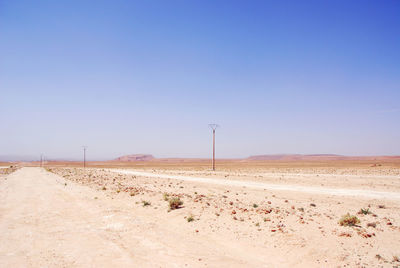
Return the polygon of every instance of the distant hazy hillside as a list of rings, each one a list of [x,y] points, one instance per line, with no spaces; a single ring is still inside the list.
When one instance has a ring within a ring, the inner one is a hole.
[[[399,159],[399,156],[347,156],[331,154],[312,154],[308,155],[294,154],[279,154],[277,155],[261,155],[251,156],[246,160],[271,160],[294,161],[298,161],[305,160],[303,161],[312,160],[322,160],[320,161],[329,160],[388,160]]]
[[[337,160],[342,159],[347,157],[339,155],[331,154],[314,154],[310,155],[292,154],[279,154],[277,155],[261,155],[251,156],[247,159],[250,160],[285,160],[289,161],[296,160],[316,160],[323,159],[321,160],[328,159]]]
[[[17,162],[22,161],[26,162],[31,161],[36,161],[40,159],[40,156],[36,156],[22,155],[0,155],[0,162]]]
[[[113,161],[129,162],[138,161],[149,161],[155,158],[151,155],[145,154],[134,154],[132,155],[127,155],[119,157]]]

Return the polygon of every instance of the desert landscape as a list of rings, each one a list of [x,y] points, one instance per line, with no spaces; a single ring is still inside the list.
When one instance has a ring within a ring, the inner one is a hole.
[[[332,159],[316,158],[269,160],[221,160],[216,171],[211,171],[209,160],[139,158],[129,162],[126,157],[121,161],[89,162],[84,170],[79,162],[50,162],[41,168],[34,162],[17,167],[0,169],[1,241],[8,241],[0,245],[0,267],[45,267],[54,266],[77,267],[262,267],[398,267],[400,263],[400,158],[346,159]]]
[[[0,268],[119,267],[180,268],[191,267],[242,268],[379,267],[400,268],[400,0],[372,1],[237,1],[233,0],[169,1],[162,0],[62,1],[0,0]]]

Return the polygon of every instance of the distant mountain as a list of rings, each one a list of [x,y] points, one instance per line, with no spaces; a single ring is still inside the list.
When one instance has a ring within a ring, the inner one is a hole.
[[[40,159],[40,156],[19,155],[18,155],[0,155],[0,162],[23,162],[36,161]]]
[[[119,157],[112,161],[128,162],[141,161],[149,161],[154,159],[155,158],[151,155],[147,154],[135,154],[131,155],[127,155]]]
[[[299,160],[328,160],[326,159],[334,160],[338,160],[346,157],[344,156],[332,154],[312,154],[308,155],[296,154],[278,154],[274,155],[261,155],[251,156],[246,159],[251,160],[284,160],[288,161]]]
[[[298,154],[278,154],[274,155],[262,155],[250,156],[245,160],[254,160],[265,161],[269,160],[292,161],[303,161],[312,160],[316,161],[333,160],[388,160],[399,159],[400,156],[347,156],[332,154],[310,154],[306,155]]]

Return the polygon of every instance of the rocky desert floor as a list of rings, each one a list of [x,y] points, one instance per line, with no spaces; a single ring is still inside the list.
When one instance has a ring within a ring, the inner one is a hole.
[[[166,168],[162,166],[120,168],[34,167],[25,167],[0,174],[0,267],[251,267],[400,267],[400,168],[365,165],[354,167],[350,165],[308,167],[296,166],[258,166],[235,168],[226,167],[214,172],[204,168],[176,165]],[[350,221],[340,221],[348,212]]]

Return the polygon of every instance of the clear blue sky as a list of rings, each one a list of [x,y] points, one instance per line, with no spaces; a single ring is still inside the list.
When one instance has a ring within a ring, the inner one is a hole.
[[[400,155],[400,1],[147,1],[0,1],[0,155],[38,155],[42,152],[50,158],[80,158],[82,145],[88,145],[88,159],[106,159],[129,153],[150,153],[160,157],[209,157],[211,152],[211,133],[207,125],[213,121],[222,125],[217,131],[217,157],[243,157],[258,154],[293,153],[332,153],[350,155]]]

